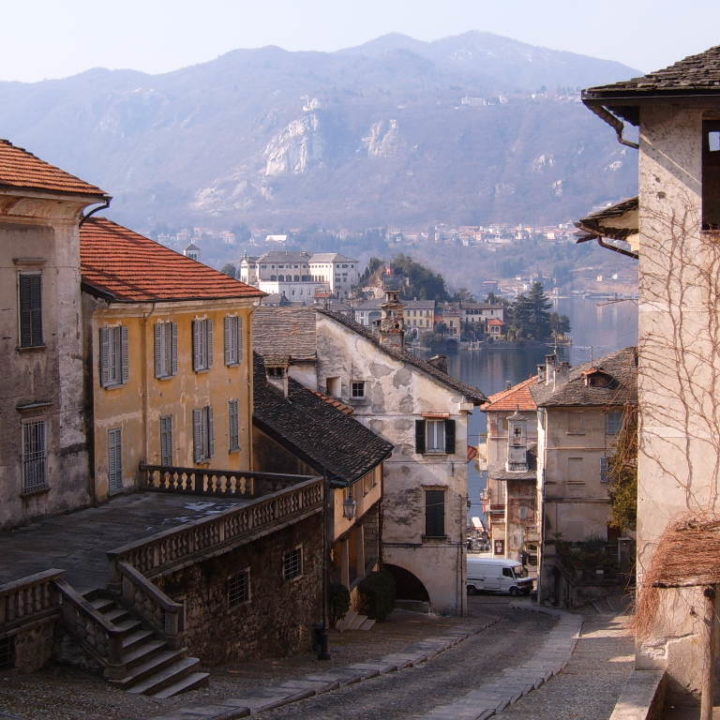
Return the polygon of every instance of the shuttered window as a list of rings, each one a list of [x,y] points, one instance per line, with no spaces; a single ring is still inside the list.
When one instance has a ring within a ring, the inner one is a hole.
[[[34,273],[20,273],[19,278],[19,307],[20,335],[20,347],[38,347],[43,346],[42,317],[42,276],[40,272]]]
[[[108,486],[110,492],[116,492],[122,490],[123,485],[122,478],[122,432],[121,428],[108,429]]]
[[[231,452],[240,450],[239,429],[239,400],[230,400],[228,403],[229,421],[228,419],[229,445],[229,451]]]
[[[455,420],[449,419],[426,419],[424,420],[416,420],[415,444],[417,453],[432,453],[455,454]]]
[[[102,387],[110,387],[122,385],[127,383],[129,372],[128,328],[124,326],[100,327],[100,378]]]
[[[211,319],[198,319],[193,321],[193,368],[195,372],[205,371],[211,369],[213,362],[213,324]]]
[[[243,323],[242,318],[238,316],[226,316],[224,319],[224,357],[225,365],[229,366],[238,365],[242,362],[243,339],[242,335]]]
[[[158,378],[166,378],[171,377],[177,374],[177,324],[174,322],[160,322],[155,324],[154,350],[155,366],[155,376]]]
[[[442,489],[425,489],[425,537],[445,537],[445,500],[446,492]]]
[[[22,424],[23,440],[23,493],[31,493],[43,490],[48,487],[47,470],[47,425],[43,419]]]
[[[173,446],[172,433],[173,427],[172,416],[162,416],[160,419],[160,460],[162,466],[172,466],[173,462]]]
[[[203,463],[209,461],[214,453],[214,441],[213,414],[211,406],[206,406],[202,408],[193,410],[193,433],[194,459],[195,463]]]

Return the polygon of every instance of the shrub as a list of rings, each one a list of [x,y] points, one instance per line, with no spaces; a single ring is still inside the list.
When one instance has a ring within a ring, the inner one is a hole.
[[[350,608],[350,594],[347,588],[340,583],[331,583],[328,589],[328,603],[330,624],[333,628],[337,621],[343,618]]]
[[[394,608],[395,596],[395,584],[392,575],[387,571],[383,570],[378,572],[372,572],[362,580],[358,587],[359,593],[359,606],[360,612],[377,621],[384,621]]]

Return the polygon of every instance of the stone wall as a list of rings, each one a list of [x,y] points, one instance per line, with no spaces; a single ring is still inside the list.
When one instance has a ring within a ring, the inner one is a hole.
[[[56,629],[56,618],[53,617],[41,622],[36,623],[17,632],[12,638],[14,645],[14,668],[20,672],[29,673],[40,669],[48,663],[53,655]]]
[[[322,620],[322,514],[317,514],[300,522],[219,557],[202,562],[157,580],[157,585],[174,600],[185,602],[185,642],[191,653],[210,665],[291,654],[310,650],[310,627]],[[228,578],[245,571],[249,571],[250,587],[250,600],[233,608],[229,607],[226,586]],[[302,547],[303,567],[301,576],[290,580],[283,580],[283,553],[297,547]]]

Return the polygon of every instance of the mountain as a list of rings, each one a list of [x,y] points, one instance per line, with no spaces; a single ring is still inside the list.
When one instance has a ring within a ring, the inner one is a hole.
[[[580,217],[597,204],[634,194],[636,158],[579,101],[578,88],[617,81],[640,73],[621,64],[535,47],[487,33],[472,32],[428,43],[395,33],[334,53],[288,52],[276,47],[234,51],[206,63],[160,75],[93,69],[70,78],[32,83],[0,82],[0,135],[112,193],[112,217],[141,230],[197,224],[224,227],[244,223],[276,229],[312,225],[355,228],[383,225],[428,225],[433,223],[560,222]]]

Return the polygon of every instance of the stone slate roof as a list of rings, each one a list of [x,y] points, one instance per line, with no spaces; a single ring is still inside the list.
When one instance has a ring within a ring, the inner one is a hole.
[[[344,315],[327,310],[317,309],[317,312],[335,321],[367,339],[383,352],[397,360],[411,365],[426,375],[455,391],[462,393],[467,399],[477,405],[486,401],[487,399],[480,389],[462,382],[445,373],[428,362],[409,353],[382,344],[379,339],[370,330]]]
[[[84,289],[93,294],[118,302],[141,302],[264,297],[264,293],[259,290],[105,218],[92,217],[80,227],[80,250],[81,272]]]
[[[537,405],[531,393],[531,387],[537,383],[538,377],[536,375],[515,385],[510,388],[491,395],[486,402],[480,408],[485,411],[533,411],[537,409]]]
[[[582,101],[589,105],[605,104],[616,114],[637,125],[638,121],[637,103],[649,98],[660,97],[668,98],[691,95],[720,95],[720,46],[715,46],[702,53],[687,57],[666,68],[652,72],[646,75],[607,85],[593,87],[582,92]]]
[[[300,264],[309,262],[310,254],[304,251],[269,251],[260,257],[258,262],[263,263],[295,263]]]
[[[332,485],[339,487],[347,486],[369,472],[392,453],[393,445],[374,433],[319,393],[309,390],[293,379],[288,377],[288,397],[267,382],[262,358],[255,353],[254,410],[253,422],[262,430],[320,473],[326,474]]]
[[[566,380],[555,385],[537,384],[531,388],[533,397],[539,407],[569,406],[614,406],[630,404],[637,405],[637,348],[627,347],[608,356],[571,369]],[[596,370],[612,376],[613,382],[607,387],[599,387],[586,385],[585,377]]]
[[[621,240],[625,240],[631,235],[638,233],[638,218],[639,198],[636,196],[594,213],[576,222],[575,227],[594,236],[606,237]]]
[[[260,355],[277,356],[286,356],[289,360],[316,361],[317,357],[315,310],[309,307],[261,307],[253,312],[253,347]]]
[[[7,140],[0,139],[0,187],[16,189],[36,190],[69,195],[96,196],[98,201],[109,198],[105,192],[96,186],[86,182],[67,172],[42,160],[26,150],[15,146]]]
[[[351,263],[359,262],[356,260],[335,252],[329,252],[327,253],[314,253],[310,258],[310,263],[329,263],[331,262]]]

